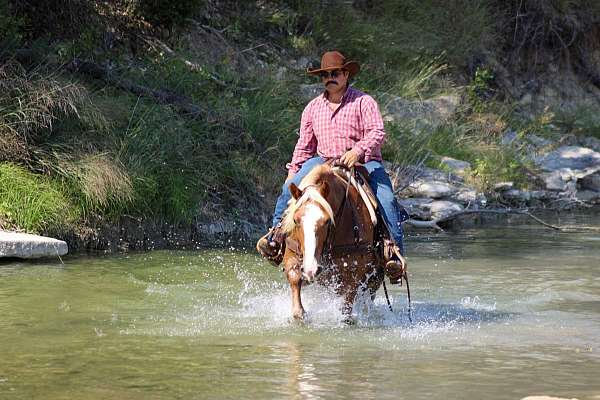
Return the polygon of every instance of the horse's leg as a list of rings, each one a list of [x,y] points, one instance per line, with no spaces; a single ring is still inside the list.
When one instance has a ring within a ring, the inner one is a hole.
[[[343,319],[342,321],[347,324],[352,324],[356,321],[352,318],[352,313],[354,302],[355,301],[358,289],[358,286],[353,285],[352,287],[347,289],[344,293],[343,297],[344,299],[341,311],[342,311]]]
[[[295,320],[303,320],[305,316],[305,311],[302,305],[301,298],[301,287],[302,283],[301,276],[300,267],[298,263],[294,262],[291,267],[287,269],[287,278],[291,288],[292,304],[292,315]]]
[[[384,269],[380,267],[376,267],[376,270],[374,271],[374,275],[370,278],[367,285],[368,287],[369,292],[371,296],[371,300],[374,301],[376,296],[376,293],[381,286],[384,280],[385,276],[383,270]]]

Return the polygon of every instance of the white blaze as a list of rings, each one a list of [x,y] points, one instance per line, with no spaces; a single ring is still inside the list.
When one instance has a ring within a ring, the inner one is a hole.
[[[319,219],[324,218],[324,214],[320,208],[314,204],[308,204],[305,209],[303,220],[304,244],[303,271],[308,280],[312,280],[316,275],[318,267],[318,263],[316,259],[316,230]]]

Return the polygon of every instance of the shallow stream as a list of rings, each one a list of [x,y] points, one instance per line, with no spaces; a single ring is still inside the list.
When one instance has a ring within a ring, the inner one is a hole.
[[[340,324],[339,300],[322,288],[312,286],[303,292],[309,320],[303,325],[290,323],[290,293],[282,274],[233,242],[227,250],[163,251],[107,256],[77,256],[58,261],[0,263],[0,399],[172,399],[237,398],[476,399],[520,399],[528,395],[541,394],[583,399],[600,399],[600,236],[596,233],[558,233],[538,225],[521,225],[409,237],[407,241],[413,302],[412,323],[407,318],[404,287],[390,288],[395,312],[390,312],[381,293],[374,303],[356,307],[356,326]],[[586,217],[586,223],[600,224],[600,217]]]

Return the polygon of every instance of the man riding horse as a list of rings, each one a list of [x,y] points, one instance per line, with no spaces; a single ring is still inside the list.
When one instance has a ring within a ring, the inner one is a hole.
[[[285,245],[285,236],[281,229],[281,221],[291,196],[289,187],[291,183],[299,185],[301,180],[316,166],[324,163],[328,160],[338,159],[341,164],[351,168],[357,163],[363,163],[369,174],[369,184],[378,201],[380,210],[392,241],[386,245],[393,247],[386,254],[385,272],[391,283],[401,282],[405,267],[403,258],[402,231],[401,223],[407,218],[407,214],[394,197],[391,181],[382,164],[381,147],[385,137],[383,120],[376,102],[373,98],[349,85],[349,80],[359,72],[359,64],[354,61],[348,61],[339,51],[331,51],[323,54],[320,68],[307,70],[308,74],[320,77],[325,89],[323,93],[309,102],[302,114],[299,138],[294,150],[291,162],[287,164],[288,174],[276,204],[272,222],[272,229],[257,242],[257,249],[261,255],[277,266],[282,262]]]

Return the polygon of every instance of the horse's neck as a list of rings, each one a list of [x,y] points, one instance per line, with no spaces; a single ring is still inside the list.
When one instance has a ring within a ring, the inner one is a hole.
[[[344,202],[343,197],[339,206],[345,208],[340,212],[339,221],[336,221],[336,225],[334,238],[334,244],[350,244],[354,243],[354,225],[358,226],[361,240],[371,241],[373,237],[373,229],[368,212],[362,203],[362,199],[357,191],[354,187],[350,187],[348,191],[348,197]],[[344,187],[343,196],[346,196]]]

